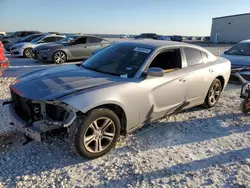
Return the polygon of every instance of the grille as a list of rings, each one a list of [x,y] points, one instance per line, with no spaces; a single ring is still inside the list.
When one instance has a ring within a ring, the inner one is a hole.
[[[20,96],[13,91],[11,89],[12,104],[17,114],[25,121],[29,123],[29,122],[33,122],[39,120],[41,117],[41,109],[40,104],[35,104],[31,102],[31,100],[25,98]]]

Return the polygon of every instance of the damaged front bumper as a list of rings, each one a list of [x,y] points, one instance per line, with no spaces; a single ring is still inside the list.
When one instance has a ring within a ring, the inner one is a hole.
[[[19,116],[10,101],[9,108],[9,109],[11,116],[12,114],[12,120],[15,127],[26,136],[32,139],[40,142],[44,140],[46,135],[45,134],[46,132],[51,131],[55,129],[59,129],[63,127],[67,127],[71,125],[74,121],[76,118],[76,112],[73,110],[68,110],[68,114],[66,118],[62,121],[57,121],[53,120],[46,116],[46,115],[42,110],[43,115],[43,119],[29,123],[25,121]]]

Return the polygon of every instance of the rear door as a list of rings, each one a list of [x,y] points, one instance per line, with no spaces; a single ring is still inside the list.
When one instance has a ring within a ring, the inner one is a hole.
[[[88,52],[87,51],[87,40],[86,36],[81,37],[77,38],[74,42],[69,45],[69,50],[73,57],[74,58],[83,58],[87,57]]]
[[[208,62],[208,54],[195,48],[185,47],[181,50],[183,50],[185,56],[186,62],[185,68],[184,68],[187,75],[188,82],[187,89],[187,94],[186,98],[190,103],[189,107],[191,106],[195,106],[198,104],[203,103],[204,100],[207,94],[209,88],[214,78],[216,73],[216,69],[213,69],[213,64]]]

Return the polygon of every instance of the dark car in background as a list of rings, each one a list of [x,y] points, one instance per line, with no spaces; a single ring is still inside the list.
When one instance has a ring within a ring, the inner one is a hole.
[[[100,37],[89,35],[71,35],[62,40],[52,44],[48,44],[42,45],[37,47],[32,50],[32,57],[35,59],[47,61],[51,61],[57,64],[65,63],[66,61],[71,60],[80,60],[85,59],[92,55],[93,51],[106,47],[112,43],[113,42],[111,42]]]
[[[172,37],[171,35],[171,40],[174,41],[182,42],[183,40],[182,36],[177,35],[173,35]]]
[[[16,42],[21,38],[28,36],[32,34],[38,34],[42,32],[36,31],[17,31],[15,32],[14,32],[1,38],[0,40],[4,46],[5,49],[5,45],[6,47],[8,43],[14,43]]]
[[[158,39],[158,35],[155,33],[141,33],[140,35],[136,36],[135,35],[135,39],[146,39],[144,38],[151,39]]]
[[[206,36],[208,37],[204,37],[203,40],[203,41],[208,42],[210,42],[210,37]]]

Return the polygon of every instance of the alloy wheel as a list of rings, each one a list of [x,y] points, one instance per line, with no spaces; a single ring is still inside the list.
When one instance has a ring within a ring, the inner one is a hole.
[[[26,57],[30,58],[31,56],[32,58],[32,49],[30,48],[26,48],[28,49],[25,49],[24,53]]]
[[[60,64],[66,62],[66,55],[62,52],[58,51],[60,52],[56,52],[54,56],[54,59],[57,64]]]
[[[116,128],[114,122],[110,119],[106,117],[101,117],[92,122],[88,127],[85,132],[83,139],[83,143],[85,147],[89,152],[93,153],[97,153],[101,152],[107,148],[112,142],[115,136]]]
[[[210,90],[209,95],[209,100],[212,106],[213,105],[218,101],[218,98],[219,100],[221,90],[220,85],[219,83],[215,83]]]

